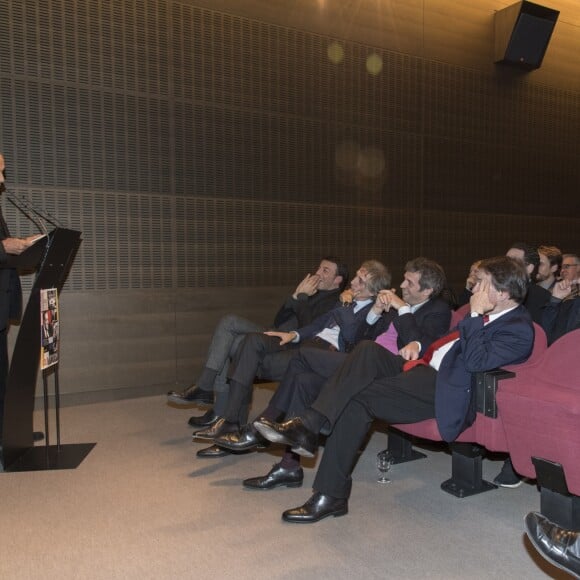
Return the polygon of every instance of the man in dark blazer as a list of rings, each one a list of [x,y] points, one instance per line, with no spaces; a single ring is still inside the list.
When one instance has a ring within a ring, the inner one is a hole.
[[[309,457],[316,452],[318,432],[330,433],[314,485],[315,493],[304,505],[284,512],[283,519],[288,522],[311,523],[331,515],[338,516],[346,514],[352,481],[351,474],[361,445],[375,418],[391,423],[410,423],[435,418],[442,438],[451,442],[475,420],[472,384],[473,373],[487,371],[503,365],[524,362],[532,351],[534,337],[533,325],[528,311],[521,304],[527,288],[527,274],[520,261],[502,256],[481,261],[471,302],[471,314],[459,323],[458,330],[435,342],[423,358],[407,361],[370,342],[361,343],[331,379],[334,385],[332,398],[320,398],[304,415],[281,424],[256,422],[255,426],[266,439],[291,445],[295,452]]]
[[[32,236],[23,239],[11,237],[8,227],[0,210],[0,336],[0,445],[1,441],[4,412],[4,402],[9,365],[7,342],[7,334],[10,320],[17,320],[21,317],[22,301],[20,280],[16,270],[8,265],[8,256],[20,254],[29,247],[38,236]],[[5,164],[4,157],[0,153],[0,193],[5,192],[4,177]]]
[[[351,283],[352,305],[347,307],[340,303],[331,311],[317,318],[310,324],[295,331],[287,332],[272,331],[248,334],[242,342],[231,364],[229,399],[224,417],[207,430],[195,432],[194,439],[212,440],[226,433],[239,432],[239,409],[250,402],[255,376],[275,381],[281,380],[294,353],[300,344],[307,343],[322,349],[349,352],[360,339],[366,317],[378,292],[388,287],[391,281],[390,275],[386,267],[378,261],[368,260],[361,265]]]
[[[402,299],[392,290],[381,291],[367,316],[365,338],[373,340],[396,355],[407,350],[423,353],[433,341],[448,332],[451,316],[450,304],[438,297],[445,285],[445,275],[441,266],[432,260],[421,257],[410,261],[405,265],[404,279],[401,285]],[[265,411],[260,414],[261,418],[274,421],[281,417],[288,418],[301,415],[314,401],[327,380],[334,374],[347,357],[347,353],[327,351],[304,346],[295,353],[282,380]],[[267,475],[248,479],[243,482],[243,486],[254,489],[269,489],[283,485],[295,485],[303,479],[299,456],[288,449],[279,463],[275,464]],[[261,438],[256,434],[252,424],[241,434],[226,434],[214,440],[217,445],[235,451],[243,451],[257,447]]]

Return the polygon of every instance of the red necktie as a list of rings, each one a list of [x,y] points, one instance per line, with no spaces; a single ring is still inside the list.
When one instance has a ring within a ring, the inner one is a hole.
[[[421,359],[406,361],[403,366],[403,371],[407,371],[419,365],[429,365],[430,362],[435,352],[447,344],[458,339],[460,337],[460,333],[457,329],[446,335],[441,337],[432,343]],[[489,320],[489,315],[485,315],[482,320],[485,325]]]

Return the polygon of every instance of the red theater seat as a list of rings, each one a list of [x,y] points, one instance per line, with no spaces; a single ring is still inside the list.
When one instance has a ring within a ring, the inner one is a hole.
[[[580,443],[580,366],[578,358],[580,354],[580,329],[565,335],[552,344],[533,367],[522,369],[513,380],[505,383],[497,394],[497,400],[513,465],[518,473],[538,480],[541,491],[542,512],[551,520],[568,529],[580,529]]]
[[[511,382],[507,380],[526,370],[532,373],[534,368],[542,363],[547,347],[547,341],[545,333],[541,327],[534,323],[535,336],[532,354],[526,362],[518,365],[511,365],[499,370],[479,374],[476,379],[476,394],[477,414],[475,422],[461,434],[452,445],[452,477],[441,485],[444,490],[459,497],[463,497],[491,489],[496,487],[482,479],[481,473],[482,447],[489,451],[506,452],[510,450],[505,432],[501,414],[496,405],[496,393],[501,383],[500,392]],[[413,451],[410,440],[401,436],[397,432],[432,441],[443,441],[434,418],[422,422],[410,424],[395,424],[390,426],[398,431],[389,431],[389,449],[397,458],[397,463],[424,456]]]

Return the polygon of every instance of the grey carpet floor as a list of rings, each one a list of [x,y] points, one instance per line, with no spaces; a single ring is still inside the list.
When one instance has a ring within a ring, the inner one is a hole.
[[[310,495],[316,462],[306,464],[304,488],[254,492],[242,489],[241,479],[266,473],[279,456],[279,449],[215,460],[197,459],[194,452],[204,446],[192,442],[187,420],[195,409],[176,409],[165,404],[165,397],[158,396],[63,408],[62,413],[63,443],[98,442],[95,448],[76,470],[0,474],[1,503],[0,532],[0,579],[178,579],[182,578],[293,579],[330,579],[509,578],[520,579],[563,578],[567,577],[536,555],[523,534],[523,516],[539,507],[539,495],[534,485],[528,483],[515,490],[500,490],[460,500],[442,492],[438,485],[450,475],[450,456],[428,447],[426,459],[395,466],[390,474],[393,483],[384,486],[376,482],[375,454],[386,445],[385,433],[374,432],[356,467],[349,515],[339,518],[329,518],[315,525],[287,525],[280,520],[282,510],[302,504]],[[501,461],[485,460],[484,475],[491,480],[501,467]],[[271,394],[267,388],[258,388],[254,408],[260,410]],[[38,414],[36,427],[41,428],[42,416]]]

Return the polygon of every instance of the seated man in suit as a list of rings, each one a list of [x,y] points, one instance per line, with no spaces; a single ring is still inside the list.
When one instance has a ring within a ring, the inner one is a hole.
[[[365,331],[364,322],[377,294],[390,285],[391,279],[387,268],[378,261],[368,260],[361,265],[351,283],[353,299],[351,307],[345,307],[340,303],[330,312],[319,317],[310,324],[292,332],[282,334],[282,339],[276,332],[256,333],[248,334],[243,340],[233,360],[230,375],[230,388],[227,409],[223,417],[211,427],[194,433],[194,439],[208,440],[212,441],[225,433],[238,432],[240,428],[239,413],[241,408],[250,404],[253,384],[256,376],[276,381],[281,380],[294,353],[300,344],[306,343],[321,349],[348,352],[360,339],[361,333]],[[217,457],[227,454],[226,450],[212,449],[213,456]]]
[[[421,257],[410,261],[405,265],[404,279],[401,284],[402,298],[396,295],[394,289],[381,291],[367,316],[368,331],[364,338],[375,339],[378,344],[395,354],[418,349],[422,355],[432,342],[448,331],[451,315],[450,305],[440,298],[439,294],[445,286],[445,274],[440,265],[431,260]],[[300,415],[316,398],[324,384],[340,366],[348,354],[339,352],[325,351],[309,347],[302,347],[295,353],[281,382],[266,409],[260,414],[261,418],[273,421],[281,417],[289,418]],[[243,486],[254,489],[269,489],[282,485],[296,486],[302,482],[303,474],[300,464],[300,456],[288,449],[278,464],[265,476],[251,478],[244,481]],[[261,439],[256,433],[253,425],[249,425],[241,434],[229,433],[215,439],[217,445],[235,451],[257,448]]]
[[[523,304],[529,311],[532,317],[533,321],[542,326],[543,310],[550,298],[550,292],[538,284],[536,284],[538,271],[540,264],[540,256],[537,249],[524,242],[514,242],[510,247],[506,253],[507,256],[522,262],[528,274],[528,286],[525,298]],[[474,280],[473,274],[477,269],[476,263],[474,263],[466,283],[466,287],[459,299],[459,304],[462,305],[469,303],[472,292],[469,286]]]
[[[229,363],[246,333],[264,331],[266,328],[242,317],[231,314],[222,318],[214,331],[203,370],[197,382],[182,392],[174,391],[168,392],[168,402],[179,405],[211,405],[215,401],[214,409],[199,417],[190,417],[189,424],[194,427],[206,427],[214,424],[225,411],[228,393],[227,376]],[[273,328],[284,330],[292,330],[311,323],[314,319],[334,308],[348,280],[348,268],[339,259],[330,256],[322,259],[315,274],[308,274],[298,285],[295,291],[280,308],[274,320]],[[247,408],[241,414],[247,417]]]
[[[580,327],[580,297],[578,294],[578,288],[580,284],[580,279],[576,280],[563,279],[555,284],[552,290],[552,297],[544,309],[543,320],[543,327],[546,332],[549,345],[565,334]]]
[[[471,301],[471,314],[460,322],[457,330],[433,343],[425,356],[418,360],[418,352],[407,356],[408,361],[368,341],[360,343],[323,389],[315,404],[300,417],[279,424],[258,420],[255,425],[259,432],[269,440],[289,444],[296,453],[312,457],[317,449],[318,433],[330,434],[314,483],[315,493],[304,505],[284,512],[283,519],[288,522],[311,523],[331,515],[338,516],[346,514],[352,481],[351,476],[361,445],[375,418],[390,423],[412,423],[435,418],[442,438],[450,443],[475,420],[475,410],[473,402],[472,373],[488,371],[503,365],[520,363],[527,359],[533,347],[534,331],[530,313],[521,305],[527,288],[528,276],[521,262],[502,256],[481,261]]]
[[[511,246],[506,255],[515,259],[522,261],[528,274],[528,286],[526,295],[524,299],[523,304],[531,314],[533,321],[542,326],[543,310],[550,298],[550,292],[536,283],[537,275],[540,264],[540,256],[537,249],[524,242],[515,242]]]

